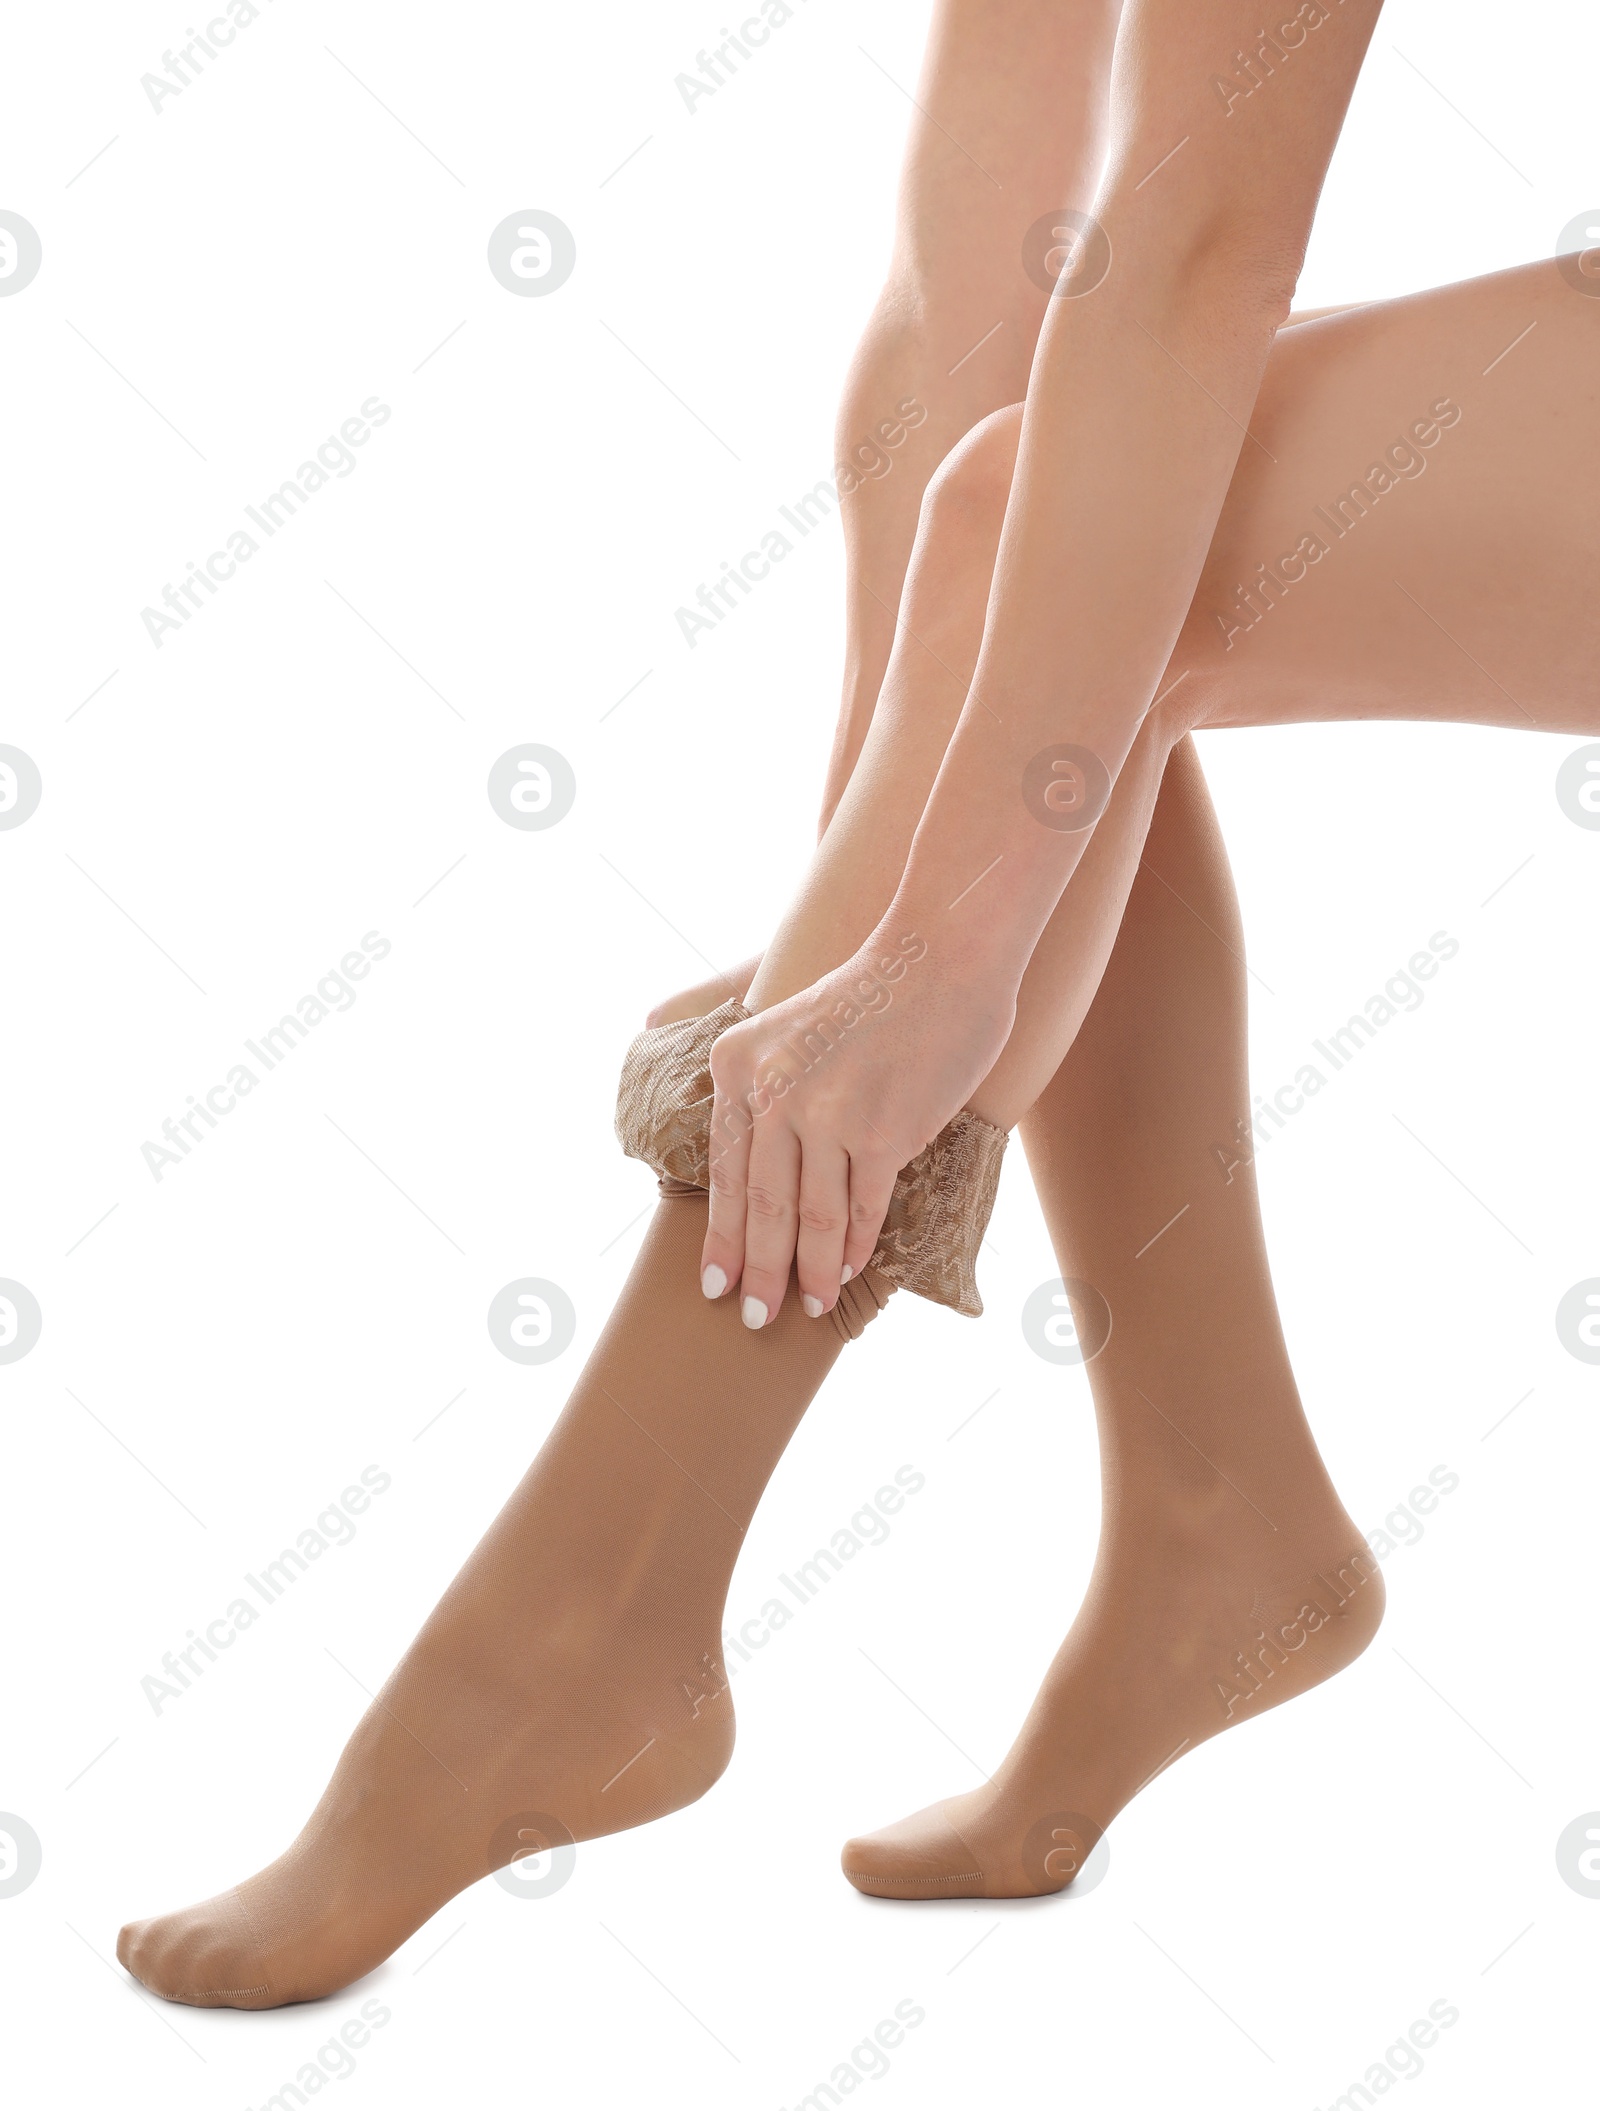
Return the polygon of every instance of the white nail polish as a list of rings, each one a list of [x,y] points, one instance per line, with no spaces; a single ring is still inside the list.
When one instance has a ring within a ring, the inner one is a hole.
[[[724,1270],[713,1264],[708,1266],[703,1270],[701,1281],[703,1294],[709,1299],[715,1299],[721,1296],[727,1287],[727,1280]]]
[[[801,1301],[803,1309],[807,1316],[814,1319],[822,1316],[824,1308],[821,1300],[809,1294],[804,1294]]]
[[[849,1282],[854,1274],[854,1270],[849,1265],[845,1265],[842,1270],[840,1279],[841,1287]]]
[[[758,1330],[766,1324],[768,1316],[766,1304],[755,1298],[747,1296],[742,1303],[741,1314],[744,1325],[749,1329]]]

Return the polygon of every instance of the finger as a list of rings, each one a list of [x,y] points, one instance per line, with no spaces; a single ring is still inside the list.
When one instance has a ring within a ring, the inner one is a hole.
[[[832,1308],[839,1294],[849,1220],[849,1158],[842,1148],[820,1143],[803,1143],[799,1190],[796,1269],[803,1310],[814,1319]]]
[[[801,1162],[801,1142],[782,1112],[775,1108],[757,1116],[750,1146],[747,1182],[744,1262],[741,1286],[741,1316],[746,1326],[758,1329],[775,1317],[785,1296],[795,1249]]]
[[[707,1232],[702,1251],[701,1287],[707,1298],[719,1298],[739,1280],[743,1262],[746,1209],[746,1184],[751,1132],[750,1116],[738,1101],[715,1089],[708,1143],[708,1178],[710,1201]]]
[[[875,1152],[870,1154],[852,1154],[849,1161],[849,1227],[844,1246],[843,1269],[846,1278],[858,1274],[870,1262],[886,1215],[899,1168],[891,1164],[887,1155]]]

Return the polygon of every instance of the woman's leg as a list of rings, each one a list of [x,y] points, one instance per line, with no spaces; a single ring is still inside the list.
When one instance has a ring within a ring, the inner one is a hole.
[[[1061,1888],[1117,1811],[1166,1764],[1223,1729],[1307,1690],[1353,1661],[1382,1620],[1384,1583],[1331,1483],[1303,1414],[1277,1315],[1251,1163],[1217,1161],[1250,1101],[1246,1064],[1244,943],[1230,874],[1191,740],[1173,749],[1109,965],[1069,1054],[1021,1124],[1030,1164],[1086,1349],[1109,1316],[1110,1334],[1088,1364],[1101,1450],[1103,1525],[1088,1592],[1015,1743],[988,1784],[845,1846],[844,1873],[863,1892],[893,1898],[1027,1895]]]
[[[157,1992],[210,2005],[265,2005],[326,1992],[371,1966],[455,1890],[517,1847],[498,1836],[506,1822],[544,1811],[575,1834],[639,1822],[699,1792],[723,1761],[731,1715],[703,1678],[738,1537],[791,1428],[836,1353],[839,1335],[793,1311],[756,1336],[685,1291],[699,1241],[702,1204],[664,1203],[628,1290],[555,1436],[359,1731],[311,1825],[285,1858],[233,1895],[124,1931],[122,1958]],[[1123,916],[1182,709],[1220,724],[1314,715],[1466,716],[1594,730],[1583,555],[1594,543],[1596,419],[1588,381],[1599,314],[1546,265],[1285,332],[1269,366],[1264,404],[1273,469],[1243,465],[1167,685],[1073,885],[1036,955],[1011,1047],[986,1088],[992,1119],[1016,1120],[1040,1097],[1073,1039]],[[876,887],[886,899],[948,730],[953,677],[980,621],[1016,426],[1002,416],[966,445],[928,505],[902,633],[878,722],[807,895],[762,971],[809,980],[805,962],[840,958]],[[1417,478],[1402,472],[1305,571],[1242,640],[1207,622],[1206,599],[1294,547],[1304,510],[1334,501],[1390,441],[1430,416],[1443,388],[1462,409]],[[1074,1684],[1072,1659],[1054,1673],[1017,1754],[1016,1781],[1066,1741],[1060,1707]],[[1268,1702],[1301,1675],[1303,1639],[1263,1683]],[[1497,401],[1486,386],[1528,350],[1539,360]],[[1139,1786],[1138,1755],[1122,1752],[1122,1796]],[[1076,1254],[1082,1217],[1062,1223],[1063,1260]],[[1091,1822],[1108,1823],[1119,1790],[1108,1784]],[[1281,1440],[1294,1453],[1293,1405],[1285,1394]],[[1090,1799],[1051,1783],[1069,1809]],[[1258,1323],[1268,1365],[1276,1331]]]
[[[701,1204],[664,1203],[628,1290],[558,1432],[362,1727],[305,1835],[277,1865],[223,1899],[126,1930],[120,1954],[157,1992],[210,2005],[265,2005],[326,1992],[368,1968],[464,1882],[517,1852],[518,1821],[548,1812],[573,1835],[640,1822],[697,1794],[726,1757],[726,1699],[708,1691],[703,1656],[716,1657],[715,1616],[740,1533],[789,1431],[835,1355],[839,1336],[793,1312],[758,1337],[683,1292],[699,1241]],[[1591,731],[1596,723],[1583,599],[1595,526],[1594,310],[1548,265],[1287,331],[1270,363],[1263,403],[1273,467],[1243,463],[1170,678],[1181,685],[1152,714],[1065,904],[1036,955],[1012,1042],[977,1103],[997,1121],[1017,1120],[1043,1092],[1081,1022],[1121,921],[1172,744],[1187,722],[1263,723],[1280,716],[1456,716]],[[1008,474],[1013,434],[1001,418],[973,440],[924,517],[923,548],[888,689],[895,706],[876,728],[850,791],[854,818],[829,834],[803,915],[786,924],[771,986],[805,986],[807,957],[831,963],[877,879],[887,900],[921,799],[903,800],[889,745],[897,726],[914,753],[943,754],[937,722],[949,689],[938,646],[960,650],[948,620],[966,583],[989,577],[984,490]],[[1278,594],[1259,632],[1224,638],[1206,598],[1294,548],[1308,509],[1329,504],[1352,524]],[[1362,468],[1421,424],[1437,426],[1424,476]],[[1487,384],[1531,347],[1538,362],[1497,399]],[[724,1515],[729,1542],[711,1555],[705,1506]],[[1274,1643],[1279,1678],[1302,1661]],[[1463,418],[1445,425],[1437,401],[1462,405]],[[1337,501],[1359,477],[1370,499]],[[877,786],[881,828],[863,802]],[[901,805],[914,808],[896,851]]]
[[[1343,0],[1299,59],[1232,118],[1218,108],[1214,66],[1255,30],[1243,0],[1131,0],[1119,30],[1112,84],[1116,134],[1083,267],[1052,301],[1031,374],[1019,464],[972,690],[918,824],[895,894],[861,944],[816,983],[728,1029],[713,1052],[715,1146],[705,1280],[716,1291],[737,1285],[749,1323],[760,1326],[782,1298],[793,1259],[805,1293],[824,1304],[847,1267],[867,1258],[899,1167],[981,1090],[1010,1036],[1023,974],[1088,842],[1085,831],[1034,826],[1022,805],[1034,771],[1069,764],[1081,798],[1098,800],[1144,724],[1200,572],[1279,323],[1284,321],[1322,178],[1378,11],[1378,0]],[[901,961],[911,944],[928,965],[904,983],[870,1035],[851,1033],[821,1076],[784,1069],[785,1049],[828,1020],[852,1020],[859,986],[884,956]]]
[[[1174,1753],[1333,1674],[1364,1648],[1382,1616],[1382,1584],[1327,1477],[1302,1413],[1278,1322],[1250,1168],[1225,1182],[1210,1153],[1247,1106],[1242,945],[1230,875],[1192,746],[1153,726],[1141,737],[1068,898],[1059,908],[1022,990],[1015,1047],[978,1104],[1008,1123],[1050,1050],[1072,1049],[1023,1126],[1064,1277],[1090,1282],[1115,1316],[1110,1343],[1090,1367],[1101,1431],[1107,1524],[1090,1593],[1016,1750],[990,1788],[944,1811],[930,1811],[846,1850],[846,1870],[859,1887],[885,1896],[1005,1895],[1058,1888],[1067,1850],[1048,1817],[1115,1810]],[[848,951],[875,915],[874,888],[891,888],[925,788],[939,764],[977,646],[1009,477],[1015,414],[1001,414],[957,452],[930,493],[906,596],[904,623],[866,750],[798,912],[769,951],[758,986]],[[1265,1623],[1299,1617],[1296,1651],[1279,1650],[1276,1677],[1241,1670],[1239,1652],[1265,1653]],[[1083,958],[1110,963],[1079,1030]]]
[[[1064,1273],[1094,1283],[1116,1316],[1110,1343],[1091,1369],[1104,1446],[1107,1526],[1089,1595],[1018,1740],[989,1787],[848,1846],[845,1867],[861,1888],[891,1896],[998,1895],[1058,1888],[1111,1817],[1167,1759],[1335,1670],[1362,1647],[1381,1615],[1381,1584],[1328,1483],[1304,1427],[1277,1331],[1248,1168],[1210,1158],[1248,1112],[1235,925],[1191,804],[1184,834],[1162,824],[1188,758],[1178,746],[1139,865],[1140,807],[1115,801],[1033,961],[1015,1034],[985,1091],[995,1119],[1015,1118],[1041,1092],[1024,1128]],[[1256,415],[1269,455],[1241,466],[1166,681],[1170,701],[1140,736],[1160,754],[1185,723],[1233,725],[1344,717],[1444,718],[1600,733],[1588,584],[1600,519],[1600,412],[1591,383],[1600,312],[1544,263],[1283,332]],[[984,484],[1008,473],[1014,420],[994,419],[966,464],[968,567],[983,579],[993,555],[975,510]],[[1077,1032],[1083,987],[1099,974],[1100,931],[1127,896],[1120,936],[1086,1024],[1052,1078],[1054,1056]],[[1524,372],[1495,393],[1505,365],[1534,351]],[[1089,878],[1083,917],[1064,914]],[[1132,1153],[1105,1116],[1120,1112]]]
[[[698,1795],[725,1763],[733,1722],[716,1663],[721,1609],[731,1566],[761,1487],[848,1331],[862,1326],[889,1290],[875,1275],[850,1288],[830,1324],[813,1327],[793,1312],[753,1348],[731,1315],[679,1299],[704,1230],[704,1199],[664,1202],[612,1322],[552,1439],[359,1728],[309,1826],[285,1857],[232,1895],[125,1929],[119,1954],[157,1992],[199,2003],[266,2006],[330,1990],[374,1964],[454,1891],[520,1850],[497,1837],[506,1816],[534,1805],[580,1838],[641,1822]],[[937,0],[909,138],[893,264],[846,389],[837,426],[848,565],[848,671],[824,818],[855,761],[884,668],[923,489],[935,465],[970,424],[1022,393],[1049,291],[1020,268],[1024,235],[1041,214],[1088,197],[1098,164],[1118,0]]]
[[[1265,444],[1242,455],[1191,610],[1117,788],[1029,965],[1008,1046],[971,1104],[1000,1126],[1013,1126],[1042,1094],[1084,1018],[1116,938],[1170,750],[1193,728],[1389,716],[1585,732],[1598,724],[1591,554],[1600,536],[1600,407],[1593,391],[1600,304],[1574,290],[1557,262],[1543,262],[1398,300],[1348,310],[1280,331],[1252,420]],[[969,674],[972,611],[985,605],[1022,416],[1019,405],[991,416],[949,456],[926,497],[896,645],[864,753],[793,909],[766,952],[749,997],[758,1009],[802,990],[864,942],[891,896],[952,724],[951,702]]]
[[[849,1286],[836,1323],[811,1324],[794,1305],[758,1336],[691,1292],[707,1212],[703,1195],[662,1200],[616,1308],[548,1442],[357,1728],[316,1811],[286,1855],[231,1893],[123,1929],[118,1956],[156,1994],[197,2005],[260,2008],[326,1995],[373,1968],[453,1894],[490,1871],[543,1847],[632,1827],[693,1801],[717,1778],[731,1751],[735,1724],[719,1659],[722,1610],[732,1567],[767,1478],[851,1328],[859,1331],[888,1293],[873,1275]]]
[[[1274,458],[1252,448],[1241,462],[1167,675],[1186,723],[1224,726],[1360,718],[1441,719],[1574,734],[1600,730],[1593,554],[1600,540],[1600,307],[1569,260],[1543,262],[1349,311],[1282,333],[1252,422]]]
[[[1023,268],[1029,233],[1054,209],[1086,206],[1094,194],[1106,134],[1110,64],[1122,0],[936,0],[908,134],[889,271],[848,377],[836,426],[836,459],[846,557],[846,659],[840,717],[822,805],[826,823],[851,775],[875,706],[894,636],[904,577],[926,484],[948,452],[981,418],[1023,396],[1052,281]]]
[[[841,1344],[838,1325],[805,1321],[789,1301],[780,1324],[752,1335],[727,1310],[686,1294],[705,1221],[703,1199],[663,1202],[620,1304],[549,1443],[356,1732],[316,1813],[286,1856],[232,1893],[125,1929],[118,1954],[153,1991],[197,2004],[266,2007],[331,1991],[371,1968],[462,1886],[546,1836],[584,1838],[642,1822],[691,1800],[716,1778],[732,1744],[732,1714],[718,1666],[721,1609],[731,1568],[761,1488]],[[881,781],[884,825],[908,831],[938,758],[937,710],[917,710],[905,666],[884,727],[907,751]],[[941,593],[939,637],[957,658],[975,651],[986,587],[966,562],[965,597]],[[944,532],[980,511],[977,491],[948,489],[923,562],[969,538]],[[843,1297],[837,1317],[858,1328],[888,1291],[871,1273]],[[1198,786],[1175,771],[1167,797],[1175,839],[1192,826]],[[940,675],[947,724],[959,707],[960,683],[920,656],[913,665]]]

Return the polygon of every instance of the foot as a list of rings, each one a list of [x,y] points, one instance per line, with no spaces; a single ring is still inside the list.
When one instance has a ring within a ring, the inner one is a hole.
[[[233,1890],[177,1912],[133,1923],[121,1930],[117,1954],[132,1976],[162,1998],[197,2006],[263,2008],[324,1997],[373,1969],[455,1893],[492,1871],[538,1852],[641,1824],[693,1801],[715,1781],[732,1751],[733,1717],[725,1680],[712,1657],[642,1624],[550,1605],[532,1588],[498,1590],[480,1551],[358,1726],[309,1825],[283,1857]],[[547,1604],[542,1637],[531,1643],[521,1632],[529,1602]]]
[[[1309,1690],[1351,1663],[1370,1642],[1382,1618],[1385,1587],[1366,1543],[1342,1511],[1295,1535],[1249,1533],[1247,1555],[1235,1539],[1225,1548],[1202,1526],[1131,1529],[1125,1520],[1116,1536],[1127,1552],[1103,1554],[1080,1615],[1061,1647],[1016,1743],[990,1783],[848,1842],[841,1857],[847,1880],[869,1896],[906,1900],[1025,1897],[1060,1891],[1075,1879],[1110,1821],[1156,1774],[1217,1733]]]

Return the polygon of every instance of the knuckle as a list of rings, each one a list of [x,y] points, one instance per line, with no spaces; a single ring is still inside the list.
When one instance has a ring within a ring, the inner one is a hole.
[[[834,1233],[841,1229],[844,1221],[837,1209],[824,1205],[802,1200],[798,1211],[800,1224],[808,1231],[824,1235]]]
[[[713,1043],[710,1051],[708,1066],[717,1093],[735,1092],[741,1067],[737,1044],[733,1044],[729,1034],[725,1034]]]
[[[750,1216],[767,1222],[780,1222],[792,1215],[792,1208],[788,1198],[777,1191],[763,1186],[749,1186],[746,1191],[746,1205]]]

